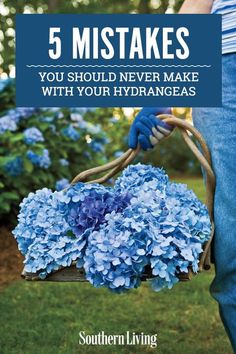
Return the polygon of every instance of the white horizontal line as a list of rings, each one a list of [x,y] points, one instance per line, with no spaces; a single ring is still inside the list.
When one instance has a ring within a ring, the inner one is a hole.
[[[75,68],[75,67],[82,68],[98,68],[98,67],[102,68],[102,67],[106,68],[110,67],[113,68],[117,67],[117,68],[122,67],[133,68],[131,67],[147,68],[151,68],[155,67],[156,68],[160,67],[165,68],[165,67],[172,68],[170,67],[177,68],[179,67],[184,68],[189,68],[193,67],[195,68],[199,67],[203,68],[204,67],[209,68],[212,66],[210,65],[164,65],[47,65],[39,64],[37,65],[33,64],[32,64],[25,65],[29,68],[33,68],[42,67],[48,68],[52,67],[54,68],[58,67],[63,68],[63,67],[68,68],[70,67]]]

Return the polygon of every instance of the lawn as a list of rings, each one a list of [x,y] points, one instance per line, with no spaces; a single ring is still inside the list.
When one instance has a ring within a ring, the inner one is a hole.
[[[213,276],[213,271],[203,273],[197,276],[190,282],[177,284],[173,290],[156,293],[149,289],[149,283],[144,283],[141,288],[122,295],[113,295],[105,289],[95,289],[87,283],[33,283],[21,281],[14,282],[0,293],[0,354],[44,354],[117,353],[149,353],[154,352],[166,354],[225,354],[232,353],[229,344],[218,315],[217,305],[211,298],[208,292],[208,288]],[[83,346],[79,345],[79,332],[84,331],[95,334],[102,330],[109,334],[121,334],[127,331],[149,334],[158,333],[158,346],[155,350],[145,346],[99,347]],[[200,179],[190,179],[186,182],[196,191],[201,199],[205,195]]]

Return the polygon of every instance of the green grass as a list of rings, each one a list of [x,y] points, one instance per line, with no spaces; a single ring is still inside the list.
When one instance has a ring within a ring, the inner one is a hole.
[[[206,272],[197,276],[190,282],[177,284],[173,290],[156,293],[149,288],[149,284],[145,283],[138,289],[122,295],[115,295],[104,289],[95,289],[87,283],[34,283],[21,281],[13,283],[0,294],[0,354],[46,354],[109,353],[113,354],[120,353],[149,353],[154,352],[166,354],[228,354],[232,353],[229,344],[218,315],[217,304],[211,298],[208,292],[208,288],[213,276],[212,272]],[[96,333],[102,330],[110,334],[121,334],[127,331],[143,332],[149,334],[158,333],[158,347],[154,350],[146,346],[114,347],[86,347],[79,345],[79,331],[85,331],[89,334]],[[196,191],[201,198],[204,196],[201,180],[190,179],[188,185]]]

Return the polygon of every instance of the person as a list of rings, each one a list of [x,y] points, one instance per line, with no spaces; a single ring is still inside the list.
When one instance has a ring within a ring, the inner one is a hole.
[[[222,15],[222,107],[216,108],[193,108],[193,123],[205,139],[211,152],[213,168],[216,176],[216,185],[214,211],[215,227],[215,233],[213,247],[213,253],[215,265],[215,277],[210,286],[210,293],[218,301],[220,315],[226,331],[228,335],[235,353],[236,353],[236,201],[236,190],[235,186],[236,178],[236,57],[236,0],[185,0],[179,13],[197,14],[202,13],[214,13]],[[131,127],[129,135],[129,147],[135,149],[138,144],[145,150],[152,148],[161,140],[170,134],[173,128],[160,120],[156,115],[164,113],[171,113],[170,108],[156,107],[142,109],[136,117]]]

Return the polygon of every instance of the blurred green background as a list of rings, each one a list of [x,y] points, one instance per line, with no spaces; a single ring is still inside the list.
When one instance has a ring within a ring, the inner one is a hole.
[[[184,0],[100,0],[71,0],[67,1],[57,0],[50,0],[46,1],[38,0],[31,1],[23,0],[0,0],[0,7],[1,20],[0,29],[0,40],[1,44],[0,49],[0,73],[3,72],[8,73],[13,70],[14,62],[14,42],[15,32],[14,28],[15,14],[20,13],[36,13],[40,14],[45,13],[102,13],[124,13],[151,14],[158,13],[163,14],[167,12],[172,13],[177,12]]]

